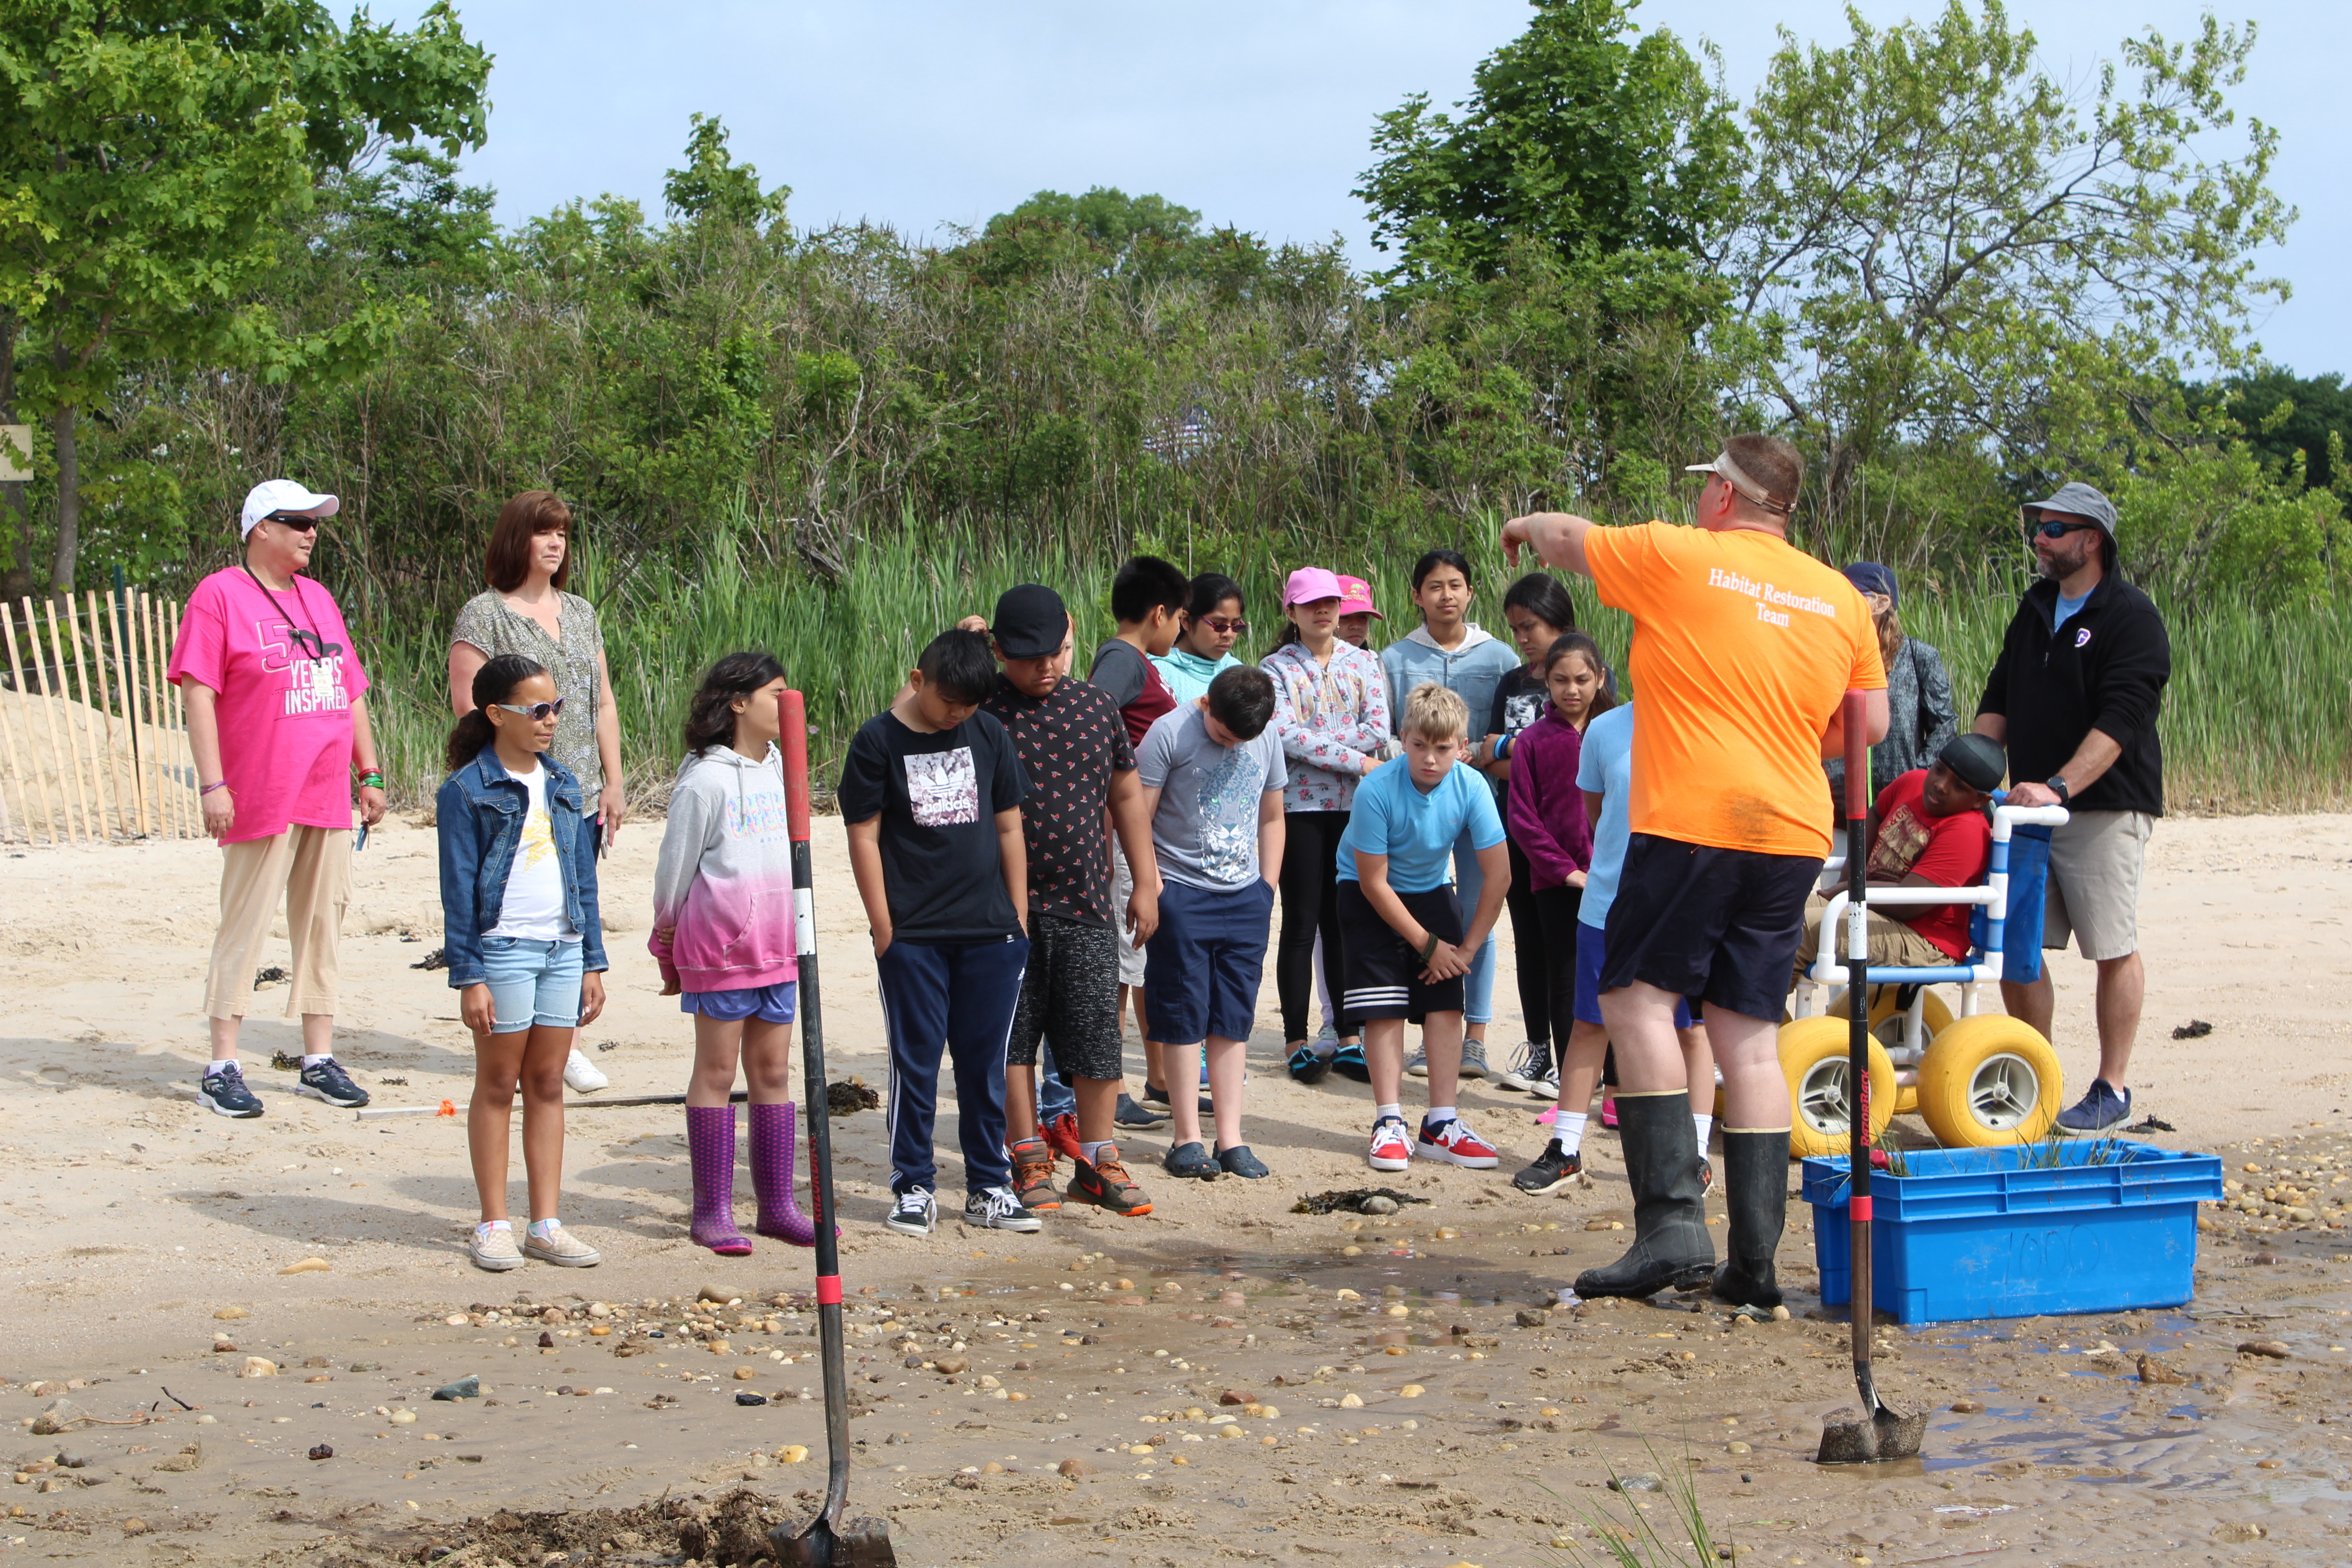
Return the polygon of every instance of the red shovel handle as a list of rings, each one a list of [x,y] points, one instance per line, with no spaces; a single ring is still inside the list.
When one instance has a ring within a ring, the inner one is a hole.
[[[811,837],[808,778],[808,751],[803,693],[788,689],[779,695],[780,740],[787,795],[789,837],[795,843],[806,844]]]

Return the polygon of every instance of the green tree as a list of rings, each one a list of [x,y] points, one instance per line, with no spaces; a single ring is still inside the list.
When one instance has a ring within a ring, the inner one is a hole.
[[[1639,0],[1532,0],[1536,16],[1523,35],[1480,63],[1473,93],[1454,116],[1431,110],[1425,93],[1381,116],[1372,146],[1381,158],[1355,193],[1371,209],[1375,247],[1399,255],[1388,282],[1428,287],[1493,278],[1517,242],[1536,242],[1607,279],[1620,269],[1613,258],[1631,253],[1664,253],[1696,267],[1717,247],[1736,211],[1744,152],[1732,107],[1674,35],[1663,29],[1637,36],[1631,16]]]
[[[2029,475],[2074,465],[2119,438],[2135,399],[2173,385],[2177,362],[2194,353],[2232,367],[2245,360],[2251,308],[2286,289],[2256,274],[2254,252],[2283,238],[2293,215],[2267,187],[2276,132],[2252,119],[2231,145],[2229,90],[2242,81],[2254,31],[2223,28],[2210,15],[2189,43],[2171,44],[2152,29],[2121,45],[2129,80],[2110,62],[2075,96],[2035,66],[2033,38],[1991,0],[1974,12],[1954,0],[1934,24],[1874,27],[1850,7],[1851,42],[1830,48],[1785,37],[1746,121],[1754,161],[1731,267],[1740,322],[1759,398],[1817,458],[1819,500],[1833,527],[1864,466],[1906,440],[1988,442],[2010,468]]]
[[[2352,441],[2352,390],[2339,373],[2302,379],[2284,368],[2272,366],[2187,389],[2191,405],[2202,410],[2234,404],[2238,418],[2247,426],[2247,444],[2274,461],[2289,461],[2299,468],[2305,488],[2352,490],[2352,476],[2331,453]]]
[[[79,412],[106,395],[131,362],[247,366],[270,380],[343,373],[382,351],[397,315],[393,307],[363,310],[314,332],[290,336],[254,292],[281,262],[283,235],[310,207],[317,182],[357,164],[374,142],[431,141],[451,154],[483,141],[489,56],[466,39],[448,0],[436,0],[409,32],[372,22],[362,11],[342,26],[313,0],[0,0],[0,100],[12,132],[0,153],[0,416],[11,417],[19,400],[49,417],[58,514],[48,580],[53,590],[72,587],[79,547]],[[35,540],[20,492],[14,551],[16,581],[30,576]]]
[[[792,188],[782,185],[763,193],[754,165],[731,163],[729,154],[729,135],[718,116],[691,115],[686,167],[668,171],[664,184],[666,205],[673,216],[690,222],[709,220],[761,228],[782,221]]]

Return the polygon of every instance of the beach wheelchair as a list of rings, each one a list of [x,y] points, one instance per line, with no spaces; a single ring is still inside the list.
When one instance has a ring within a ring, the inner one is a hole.
[[[2063,1075],[2052,1045],[2032,1026],[2001,1012],[1982,1012],[1983,988],[2003,979],[2038,976],[2049,831],[2068,820],[2063,807],[2012,807],[1995,793],[1988,872],[1982,883],[1966,888],[1874,886],[1866,889],[1866,909],[1963,903],[1973,905],[1969,962],[1918,968],[1871,965],[1870,1117],[1873,1143],[1895,1115],[1916,1111],[1941,1147],[1992,1147],[2034,1142],[2047,1135],[2063,1104]],[[1845,858],[1826,860],[1818,889],[1827,897],[1817,957],[1797,984],[1777,1044],[1792,1101],[1791,1157],[1836,1156],[1848,1152],[1852,1093],[1842,931],[1850,909]],[[1958,1011],[1933,989],[1958,985]]]

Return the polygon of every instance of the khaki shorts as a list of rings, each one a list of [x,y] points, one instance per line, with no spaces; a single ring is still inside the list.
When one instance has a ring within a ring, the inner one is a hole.
[[[1113,869],[1112,903],[1112,920],[1118,956],[1118,984],[1125,986],[1140,986],[1145,983],[1147,957],[1145,950],[1131,944],[1127,928],[1127,905],[1134,890],[1134,877],[1123,849],[1114,837],[1112,847]]]
[[[2145,812],[2077,811],[2052,835],[2042,938],[2044,950],[2063,950],[2073,934],[2084,959],[2099,961],[2126,957],[2137,951],[2137,906],[2143,874],[2146,846],[2152,833],[2154,818]]]
[[[287,915],[293,966],[284,1016],[335,1014],[338,1002],[340,927],[351,891],[352,830],[294,825],[275,837],[222,846],[221,917],[207,976],[205,1011],[208,1017],[226,1020],[244,1017],[254,993],[254,977],[282,899]]]

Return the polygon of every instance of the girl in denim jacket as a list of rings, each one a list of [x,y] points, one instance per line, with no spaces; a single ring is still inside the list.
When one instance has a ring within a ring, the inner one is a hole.
[[[722,1257],[747,1256],[752,1249],[732,1215],[737,1124],[730,1099],[740,1065],[747,1086],[751,1165],[758,1203],[754,1232],[799,1245],[814,1245],[814,1226],[794,1199],[796,1108],[791,1098],[791,1042],[797,984],[793,889],[784,784],[777,745],[784,671],[764,653],[734,653],[712,665],[690,703],[684,733],[687,755],[673,787],[656,868],[651,949],[660,966],[665,988],[695,1020],[695,1058],[685,1110],[694,1186],[691,1239]]]
[[[449,775],[436,796],[447,983],[461,991],[461,1016],[476,1039],[477,1072],[467,1127],[482,1214],[468,1252],[475,1266],[496,1272],[520,1267],[526,1256],[565,1268],[594,1266],[602,1255],[564,1230],[558,1215],[563,1140],[563,1072],[577,1028],[602,1011],[605,968],[593,860],[583,849],[582,792],[577,778],[548,754],[563,705],[545,668],[522,655],[503,655],[488,660],[472,678],[473,710],[458,721],[446,744]],[[531,1221],[519,1248],[506,1207],[511,1112],[518,1088],[523,1100],[523,1140]]]

